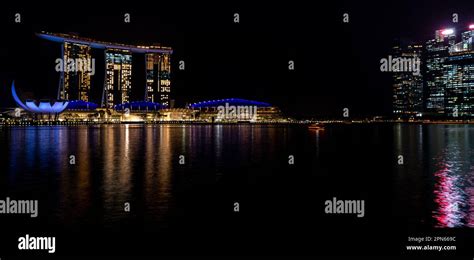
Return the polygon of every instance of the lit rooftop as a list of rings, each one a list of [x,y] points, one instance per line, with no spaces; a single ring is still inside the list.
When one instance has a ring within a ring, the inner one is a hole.
[[[159,45],[131,45],[125,44],[100,41],[89,38],[84,37],[80,37],[76,35],[59,33],[52,33],[42,32],[37,34],[37,36],[50,41],[63,43],[64,42],[70,42],[78,44],[88,45],[93,48],[102,49],[117,49],[128,50],[132,52],[139,53],[165,53],[169,54],[173,53],[172,48]]]

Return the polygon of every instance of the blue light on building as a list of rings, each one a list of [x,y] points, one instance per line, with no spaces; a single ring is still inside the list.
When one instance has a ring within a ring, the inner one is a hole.
[[[231,105],[251,106],[264,107],[270,107],[272,106],[268,103],[256,101],[237,98],[226,98],[228,99],[223,99],[206,101],[194,103],[189,105],[188,107],[191,108],[201,108],[212,107],[225,106],[226,104]]]
[[[56,102],[52,105],[50,101],[40,101],[39,103],[35,101],[29,100],[24,103],[21,101],[16,92],[15,86],[13,81],[11,89],[13,98],[18,105],[24,109],[30,112],[41,114],[58,114],[64,111],[68,105],[69,102],[65,101],[60,101]]]

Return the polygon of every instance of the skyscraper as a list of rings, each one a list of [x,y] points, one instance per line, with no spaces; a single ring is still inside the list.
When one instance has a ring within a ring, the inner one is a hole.
[[[471,28],[462,34],[462,40],[449,48],[449,55],[446,59],[444,65],[444,71],[446,80],[445,103],[445,107],[446,115],[450,117],[460,117],[465,118],[474,116],[474,52],[472,44],[472,37],[474,30]]]
[[[155,102],[155,100],[158,100],[159,84],[159,56],[158,54],[148,53],[150,54],[145,54],[146,78],[145,100],[151,102]]]
[[[435,39],[429,40],[426,44],[426,60],[425,58],[426,68],[424,78],[426,86],[426,112],[430,115],[445,115],[445,92],[447,80],[444,65],[445,61],[449,55],[449,47],[455,44],[456,38],[454,29],[445,29],[435,31]]]
[[[62,45],[63,61],[62,71],[60,71],[60,79],[57,99],[62,100],[78,100],[89,101],[89,98],[91,86],[91,72],[81,69],[77,69],[78,64],[75,63],[79,60],[82,65],[87,65],[84,63],[92,64],[91,57],[91,49],[89,45],[70,42],[65,41]]]
[[[170,77],[171,69],[170,54],[150,53],[145,54],[146,70],[146,85],[145,100],[152,102],[159,102],[165,106],[169,106],[169,97],[171,90],[171,84]]]
[[[106,49],[105,54],[106,78],[105,78],[102,102],[103,107],[111,108],[115,105],[130,102],[132,68],[132,55],[130,51],[117,49]]]
[[[102,107],[112,108],[117,105],[130,102],[132,89],[136,89],[137,93],[145,93],[140,95],[144,100],[159,103],[166,107],[170,105],[171,81],[171,65],[170,61],[172,52],[171,48],[158,45],[131,45],[99,41],[88,38],[80,37],[76,35],[64,34],[41,33],[37,35],[44,39],[61,43],[64,60],[94,61],[91,54],[91,49],[99,49],[104,51],[105,68],[104,69],[104,81],[102,87],[102,97],[100,101]],[[58,99],[67,100],[81,100],[90,102],[91,78],[91,73],[86,73],[79,71],[65,71],[60,73],[60,82],[58,90]],[[132,87],[132,54],[145,55],[146,82],[145,89]],[[93,62],[84,62],[89,65]]]
[[[399,71],[397,72],[393,72],[393,114],[399,117],[410,117],[421,116],[423,109],[423,76],[420,72],[416,73],[412,71]],[[397,45],[393,47],[394,60],[399,58],[416,60],[417,59],[421,61],[423,50],[423,46],[420,44],[413,44],[407,45],[397,44]]]

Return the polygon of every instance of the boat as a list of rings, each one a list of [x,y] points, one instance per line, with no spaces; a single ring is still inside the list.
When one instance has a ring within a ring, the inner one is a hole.
[[[312,123],[314,124],[310,124],[308,127],[308,129],[313,130],[318,130],[316,131],[323,130],[324,130],[324,125],[320,123]]]

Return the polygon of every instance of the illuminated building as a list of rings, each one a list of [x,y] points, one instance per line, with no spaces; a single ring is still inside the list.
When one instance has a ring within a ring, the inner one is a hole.
[[[449,55],[446,59],[444,65],[444,71],[446,80],[445,103],[445,112],[448,117],[459,117],[464,118],[474,116],[474,52],[472,44],[472,37],[474,30],[470,25],[470,29],[462,34],[462,41],[451,46],[449,50]]]
[[[169,96],[171,91],[171,80],[170,75],[171,71],[170,54],[149,53],[145,55],[146,65],[146,87],[145,100],[152,102],[159,102],[166,107],[170,106],[169,100]]]
[[[155,99],[159,99],[158,98],[159,72],[158,68],[159,66],[159,55],[153,54],[146,54],[145,56],[146,70],[146,83],[145,100],[151,102],[155,102]]]
[[[91,49],[89,45],[80,44],[71,42],[65,42],[62,44],[63,68],[60,74],[60,79],[57,99],[62,100],[78,100],[89,101],[91,85],[91,72],[82,70],[78,70],[74,68],[71,70],[68,69],[68,61],[82,60],[92,64],[91,55]]]
[[[196,119],[196,110],[194,110],[190,108],[166,108],[161,110],[160,111],[160,120],[165,121],[192,121]]]
[[[37,114],[44,114],[56,116],[60,113],[64,111],[68,105],[68,101],[58,101],[53,103],[52,105],[50,101],[43,101],[37,102],[33,100],[27,100],[24,102],[19,98],[16,92],[15,86],[13,81],[11,88],[13,98],[18,105],[25,110],[32,113]]]
[[[139,112],[158,111],[164,107],[163,105],[158,103],[146,101],[141,101],[137,102],[133,102],[120,104],[114,106],[115,111],[122,111],[128,108],[130,112],[138,111]]]
[[[92,111],[97,109],[98,107],[98,105],[94,103],[81,100],[72,100],[74,101],[69,101],[68,105],[66,108],[67,110],[82,111]]]
[[[173,102],[170,98],[171,90],[171,48],[157,45],[144,46],[115,43],[94,40],[75,35],[42,33],[38,37],[63,44],[63,59],[94,60],[91,54],[103,52],[104,70],[94,70],[99,74],[103,73],[104,80],[99,89],[91,83],[95,73],[91,73],[88,77],[75,73],[62,73],[58,95],[59,99],[67,103],[61,111],[57,110],[59,121],[80,122],[78,121],[111,123],[130,122],[184,121],[216,122],[285,122],[289,119],[283,118],[279,108],[263,102],[234,98],[215,100],[195,103],[183,108],[173,108]],[[133,73],[137,70],[131,65],[135,55],[143,55],[145,63],[145,85],[134,86],[132,80]],[[90,93],[103,93],[99,100],[92,100]],[[139,100],[131,100],[132,96],[140,96]],[[51,107],[60,108],[56,104]]]
[[[421,116],[423,109],[423,76],[421,72],[415,73],[412,71],[400,71],[398,72],[393,72],[393,113],[398,117],[412,117]],[[423,50],[423,46],[420,44],[413,44],[405,46],[399,44],[393,47],[394,54],[394,58],[400,58],[417,59],[421,61]],[[421,65],[417,68],[421,68]]]
[[[431,115],[444,115],[445,111],[445,100],[446,76],[444,69],[444,63],[449,54],[449,47],[455,44],[456,36],[454,29],[444,29],[435,31],[435,39],[429,40],[426,44],[426,69],[424,74],[426,87],[426,112]]]
[[[106,73],[105,84],[103,92],[102,103],[103,107],[111,108],[115,105],[130,102],[132,67],[132,55],[129,50],[108,49],[105,53],[105,59]]]
[[[130,98],[132,89],[132,55],[145,55],[146,79],[146,85],[143,91],[139,89],[133,90],[144,93],[144,101],[159,102],[163,105],[168,107],[170,105],[171,83],[171,65],[170,61],[172,52],[171,48],[158,45],[149,45],[145,46],[137,45],[131,45],[94,40],[89,38],[81,37],[76,35],[64,34],[41,33],[37,35],[45,40],[62,43],[63,58],[68,59],[73,59],[88,60],[92,59],[91,54],[91,49],[95,49],[104,50],[105,68],[103,72],[105,76],[103,85],[99,86],[102,90],[102,96],[100,103],[102,107],[110,109],[119,104],[130,102]],[[58,91],[58,99],[65,100],[80,100],[88,102],[94,101],[90,99],[91,85],[91,74],[80,73],[75,72],[62,72],[60,78],[60,85]],[[102,73],[98,69],[97,73]]]
[[[286,119],[282,117],[280,109],[268,103],[236,98],[229,98],[225,99],[213,100],[208,101],[198,102],[188,105],[188,108],[196,110],[197,119],[210,122],[226,122],[247,121],[258,122],[283,121]],[[234,110],[235,117],[223,117],[219,115],[223,108],[228,112]],[[255,113],[252,113],[251,108],[254,108]],[[238,112],[243,110],[243,113]],[[230,107],[232,109],[226,109]]]
[[[426,70],[425,75],[426,101],[426,110],[429,115],[433,115],[442,116],[450,118],[468,118],[474,116],[474,95],[472,91],[474,90],[474,52],[472,44],[474,33],[474,25],[470,25],[465,31],[460,34],[460,41],[456,43],[456,29],[451,29],[437,30],[435,38],[427,42],[426,51]]]

